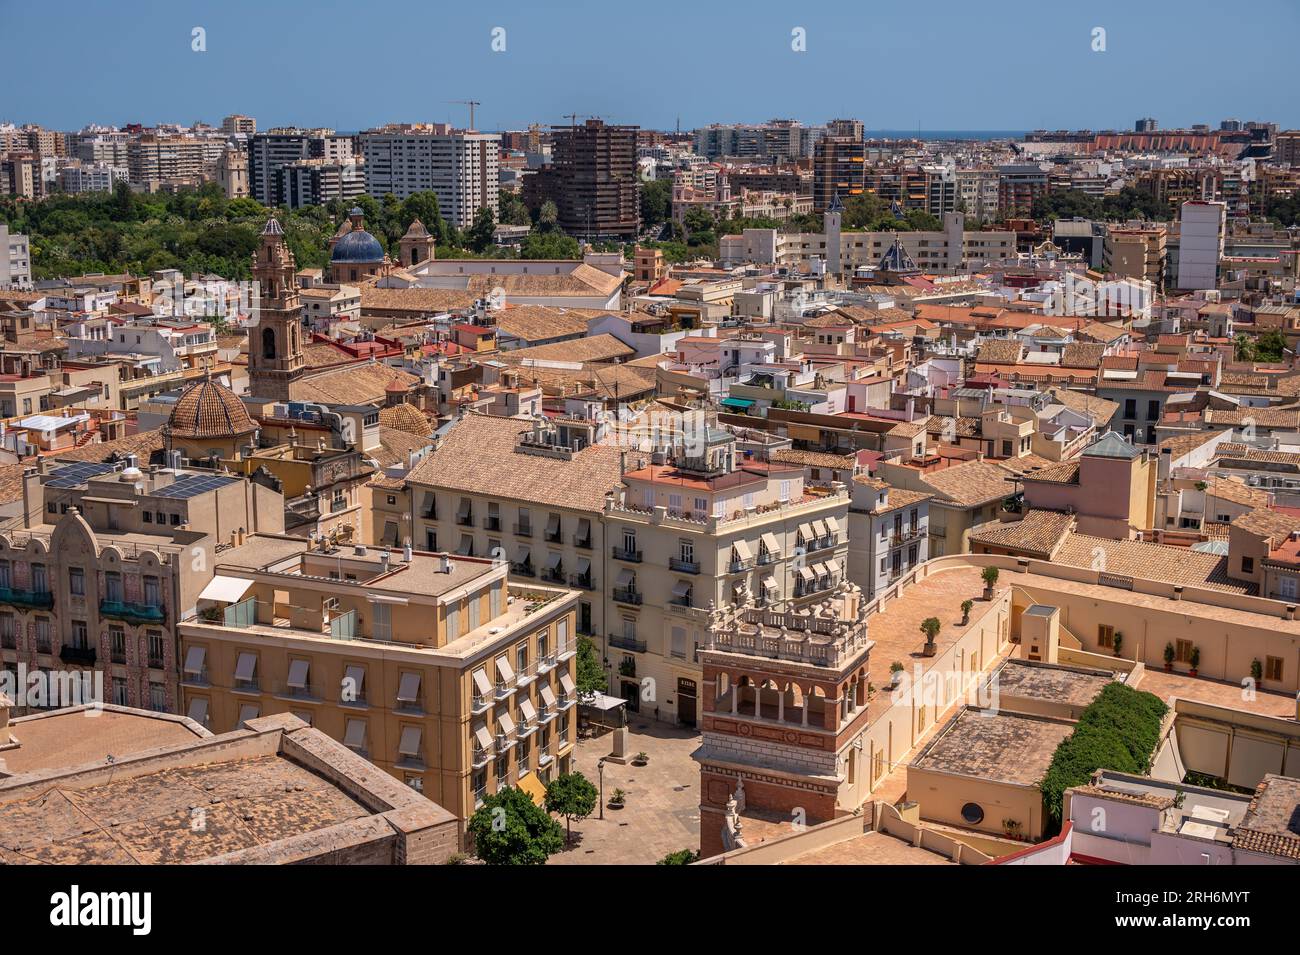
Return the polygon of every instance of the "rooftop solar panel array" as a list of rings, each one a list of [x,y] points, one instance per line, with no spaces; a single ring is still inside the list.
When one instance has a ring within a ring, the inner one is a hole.
[[[172,484],[154,493],[155,498],[186,499],[235,483],[238,479],[230,476],[220,475],[185,475]]]

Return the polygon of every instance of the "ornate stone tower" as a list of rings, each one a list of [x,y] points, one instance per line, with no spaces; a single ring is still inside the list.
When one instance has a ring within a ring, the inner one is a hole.
[[[748,809],[767,818],[811,826],[857,808],[866,792],[867,766],[860,740],[868,721],[870,640],[867,633],[866,603],[858,587],[848,583],[819,603],[800,608],[733,606],[714,610],[707,645],[700,648],[704,694],[701,747],[693,754],[700,767],[700,847],[703,858],[738,847],[740,815]]]
[[[411,223],[405,235],[399,240],[400,260],[399,266],[403,268],[415,265],[435,258],[435,240],[423,224],[420,219],[416,218]]]
[[[302,343],[301,306],[295,277],[296,263],[278,220],[271,218],[263,229],[260,248],[254,253],[253,274],[259,285],[259,310],[257,324],[250,328],[249,353],[250,391],[254,397],[287,400],[290,396],[290,385],[302,377],[305,367]]]

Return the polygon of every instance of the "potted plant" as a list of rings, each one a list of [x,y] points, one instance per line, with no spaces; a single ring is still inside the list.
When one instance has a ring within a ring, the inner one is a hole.
[[[937,650],[935,639],[941,628],[941,621],[936,617],[929,617],[924,620],[920,626],[921,631],[926,635],[926,641],[924,647],[924,655],[928,657],[934,656]]]
[[[971,599],[966,599],[961,604],[962,615],[961,625],[964,626],[969,623],[970,616],[974,603]]]
[[[993,597],[993,591],[1000,574],[998,567],[985,567],[981,574],[985,585],[984,594],[984,600],[991,600]]]
[[[620,788],[616,788],[612,794],[608,802],[608,808],[615,810],[619,810],[625,807],[626,795],[625,791]]]
[[[1189,659],[1189,675],[1196,678],[1198,674],[1200,655],[1199,646],[1193,646]]]
[[[1258,659],[1254,659],[1250,666],[1250,674],[1256,685],[1262,681],[1262,664]]]
[[[1004,833],[1007,838],[1015,839],[1019,840],[1022,836],[1022,825],[1019,821],[1009,818],[1003,820]]]
[[[891,682],[890,687],[894,690],[902,681],[905,668],[903,663],[895,660],[890,666]]]
[[[639,767],[643,767],[647,765],[649,761],[649,755],[643,751],[640,751],[633,757],[632,762],[633,765]]]
[[[1113,655],[1119,658],[1122,654],[1123,635],[1122,632],[1117,631],[1114,633],[1113,644]]]
[[[1171,642],[1166,645],[1163,653],[1164,663],[1164,668],[1166,672],[1172,672],[1173,668],[1173,664],[1176,654],[1173,644]]]

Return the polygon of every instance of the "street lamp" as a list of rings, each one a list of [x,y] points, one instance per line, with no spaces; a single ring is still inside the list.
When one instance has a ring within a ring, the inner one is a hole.
[[[599,780],[600,796],[600,810],[599,819],[603,821],[604,815],[605,802],[603,794],[604,790],[603,785],[603,774],[605,763],[605,758],[600,758],[597,764]]]

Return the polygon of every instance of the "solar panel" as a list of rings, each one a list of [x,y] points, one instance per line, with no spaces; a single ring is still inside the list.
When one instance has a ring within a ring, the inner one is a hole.
[[[116,466],[112,463],[92,462],[74,462],[63,465],[53,472],[51,477],[46,483],[47,488],[68,489],[77,487],[90,478],[100,475],[113,472]]]
[[[169,499],[187,499],[225,486],[237,482],[236,478],[228,476],[216,475],[187,475],[167,487],[155,492],[154,497]]]

